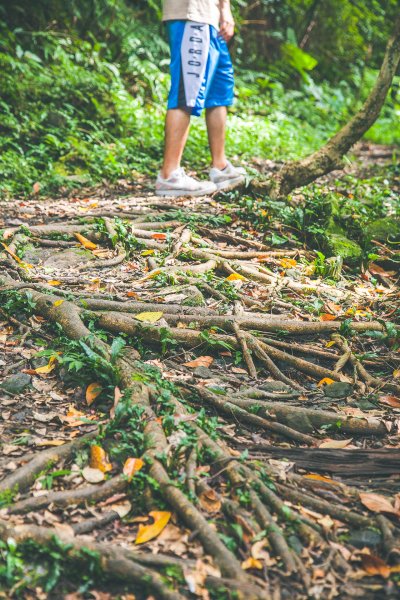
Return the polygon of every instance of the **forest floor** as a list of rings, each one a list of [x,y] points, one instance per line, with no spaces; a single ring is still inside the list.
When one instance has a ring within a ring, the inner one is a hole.
[[[398,598],[400,578],[400,440],[400,358],[397,329],[399,300],[398,275],[392,249],[382,243],[372,265],[355,270],[334,262],[329,265],[283,222],[271,217],[261,200],[234,193],[209,198],[164,200],[155,198],[146,180],[131,185],[123,181],[118,189],[104,186],[54,199],[31,199],[2,204],[3,249],[0,274],[1,410],[0,553],[9,590],[0,591],[0,598],[91,600],[159,598],[256,598],[261,599]],[[335,187],[352,198],[354,191],[345,178]],[[379,149],[368,148],[366,163],[379,159]],[[255,226],[254,214],[268,223],[263,229]],[[291,203],[302,203],[301,193]]]

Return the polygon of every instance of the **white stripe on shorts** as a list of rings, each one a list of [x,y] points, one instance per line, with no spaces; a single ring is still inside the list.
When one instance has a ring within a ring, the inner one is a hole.
[[[192,21],[188,21],[185,25],[181,48],[181,60],[184,86],[186,98],[186,105],[189,107],[194,107],[203,82],[208,58],[210,42],[210,30],[209,25]]]

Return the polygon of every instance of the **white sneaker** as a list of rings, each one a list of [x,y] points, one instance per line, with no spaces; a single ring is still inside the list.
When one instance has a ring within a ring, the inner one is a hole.
[[[216,184],[218,190],[225,190],[232,189],[245,181],[246,170],[242,167],[235,167],[227,160],[227,166],[222,170],[218,169],[214,167],[210,169],[210,180]]]
[[[210,181],[199,181],[187,175],[183,168],[179,168],[173,171],[168,179],[164,179],[159,172],[156,182],[156,195],[166,197],[195,196],[204,196],[214,193],[217,189],[217,185]]]

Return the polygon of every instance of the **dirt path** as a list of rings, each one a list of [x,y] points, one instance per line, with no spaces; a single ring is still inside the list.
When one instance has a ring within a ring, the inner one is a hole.
[[[134,598],[185,598],[196,592],[198,597],[297,598],[396,598],[399,578],[399,358],[395,338],[396,290],[390,279],[359,278],[343,270],[330,279],[318,278],[313,253],[293,240],[277,251],[251,226],[251,209],[233,198],[161,201],[142,191],[136,196],[115,196],[94,191],[92,195],[49,201],[27,201],[5,206],[1,279],[1,360],[1,502],[0,537],[18,542],[33,581],[37,566],[27,539],[47,557],[55,550],[54,535],[65,543],[61,574],[52,592],[27,580],[10,597],[87,598]],[[79,593],[65,563],[86,565],[87,591]],[[95,561],[100,560],[104,578],[90,574]]]

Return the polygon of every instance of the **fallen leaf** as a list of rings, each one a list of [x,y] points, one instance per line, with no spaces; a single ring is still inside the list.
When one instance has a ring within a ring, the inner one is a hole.
[[[35,182],[32,187],[32,190],[35,195],[39,193],[41,188],[41,186],[40,182]]]
[[[86,390],[86,394],[85,395],[88,406],[90,406],[94,401],[101,393],[102,391],[102,387],[100,383],[96,382],[89,384]]]
[[[288,269],[296,266],[297,265],[297,261],[293,259],[287,258],[282,258],[280,261],[280,266],[284,267],[282,268]]]
[[[391,568],[379,557],[371,554],[362,554],[361,560],[364,571],[371,575],[379,575],[385,578],[389,577],[391,572]]]
[[[360,492],[359,496],[361,503],[373,512],[382,513],[399,514],[397,510],[393,506],[388,498],[384,496],[378,494],[372,493],[366,493]]]
[[[84,248],[91,250],[96,249],[97,247],[97,245],[82,235],[78,233],[73,234],[76,238]]]
[[[155,250],[153,249],[146,249],[148,250],[143,250],[141,253],[142,256],[149,256],[154,254],[155,252]]]
[[[400,398],[391,395],[388,395],[384,396],[380,396],[379,398],[379,402],[386,405],[390,406],[393,408],[400,408]]]
[[[393,374],[392,374],[394,378],[400,378],[400,369],[397,369],[393,371]]]
[[[96,445],[92,445],[90,448],[90,462],[89,466],[93,469],[99,470],[104,473],[112,470],[112,465],[108,462],[107,455],[104,449],[100,446]]]
[[[37,441],[36,440],[35,445],[40,447],[49,446],[55,446],[55,447],[63,445],[66,443],[66,440],[52,439],[54,440],[43,440]]]
[[[132,506],[128,499],[122,502],[109,505],[109,509],[115,511],[119,516],[121,518],[125,517],[131,510]]]
[[[334,341],[330,341],[326,343],[325,347],[328,348],[329,348],[336,344],[336,342]]]
[[[155,233],[150,236],[154,239],[159,240],[166,240],[167,236],[165,233]]]
[[[120,400],[123,395],[120,390],[119,387],[116,386],[114,389],[114,402],[112,407],[110,411],[110,415],[111,419],[114,419],[115,415],[115,412]]]
[[[201,356],[194,360],[182,364],[185,366],[191,368],[195,368],[201,366],[208,367],[213,363],[214,359],[213,357],[209,356]]]
[[[60,300],[56,300],[53,304],[53,306],[57,307],[61,305],[64,301],[63,299],[58,299]]]
[[[263,567],[261,561],[252,557],[249,557],[249,558],[242,562],[241,565],[243,570],[256,569],[261,570]]]
[[[320,386],[326,385],[330,385],[330,384],[334,383],[334,380],[330,378],[326,377],[319,381],[317,385]]]
[[[221,507],[221,502],[216,493],[212,488],[203,492],[199,496],[199,500],[201,507],[205,510],[210,513],[218,512]]]
[[[237,273],[233,273],[226,277],[226,281],[233,281],[240,280],[244,280],[247,279],[243,276]]]
[[[56,367],[56,360],[57,360],[55,356],[51,356],[47,365],[42,366],[35,369],[34,370],[35,373],[40,375],[41,374],[48,374],[53,371]]]
[[[348,439],[342,440],[332,440],[330,439],[322,442],[319,446],[319,448],[324,448],[339,449],[344,448],[349,445],[352,441],[352,438]]]
[[[57,286],[61,285],[61,282],[57,280],[51,280],[46,282],[48,283],[46,284],[53,286]]]
[[[338,486],[341,486],[340,482],[338,482],[326,476],[324,476],[317,474],[311,473],[313,474],[308,474],[304,476],[304,478],[323,482]]]
[[[105,473],[99,469],[90,467],[91,466],[88,466],[82,469],[82,475],[87,482],[92,483],[98,483],[104,480],[105,478]]]
[[[144,465],[144,461],[142,459],[138,458],[127,458],[124,464],[123,470],[123,474],[127,476],[130,481],[134,475],[137,471],[141,470]]]
[[[26,268],[33,268],[33,265],[26,263],[21,259],[12,251],[10,249],[6,244],[2,242],[1,244],[9,255],[18,263]]]
[[[336,320],[336,316],[332,314],[326,313],[322,313],[320,316],[320,320],[323,321],[331,321]]]
[[[140,524],[137,536],[134,544],[139,544],[147,542],[156,537],[161,533],[168,523],[171,517],[171,513],[166,511],[151,511],[148,515],[154,519],[154,523],[147,525]]]
[[[378,265],[374,263],[371,262],[368,267],[369,272],[373,274],[376,274],[388,277],[392,276],[391,275],[391,273],[389,273],[384,269]]]
[[[163,312],[144,312],[134,315],[135,319],[152,323],[154,323],[161,319],[163,315]]]

